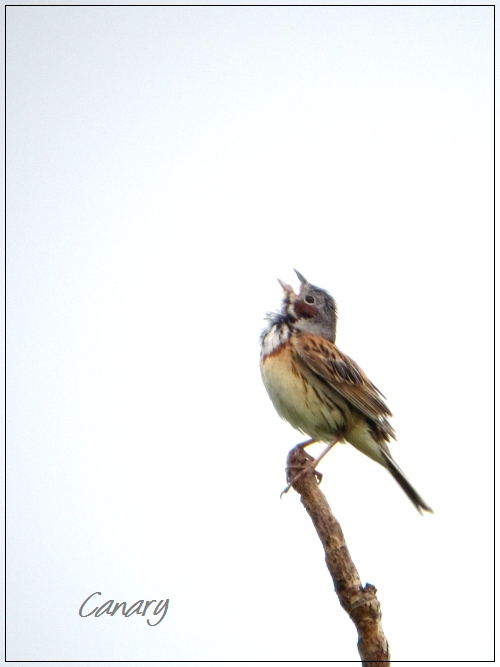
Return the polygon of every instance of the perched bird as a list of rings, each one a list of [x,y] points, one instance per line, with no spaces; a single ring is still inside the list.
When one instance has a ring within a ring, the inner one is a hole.
[[[347,442],[388,470],[405,492],[419,512],[432,510],[413,487],[393,459],[387,444],[396,435],[387,418],[393,416],[384,401],[383,395],[355,362],[336,347],[337,310],[335,301],[327,291],[309,283],[299,272],[295,271],[301,283],[298,296],[289,284],[279,281],[284,291],[281,312],[267,314],[266,319],[268,323],[261,335],[261,354],[260,365],[263,382],[274,406],[280,416],[312,439],[298,446],[306,446],[316,441],[328,443],[327,447],[312,465],[313,469],[336,442]]]

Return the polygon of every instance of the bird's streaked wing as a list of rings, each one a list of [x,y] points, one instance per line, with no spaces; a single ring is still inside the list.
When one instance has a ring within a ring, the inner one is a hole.
[[[333,389],[365,415],[375,420],[392,416],[390,410],[382,399],[383,395],[368,378],[362,370],[354,361],[344,354],[331,342],[318,336],[309,334],[303,334],[294,338],[293,345],[296,359],[303,364],[328,387]]]

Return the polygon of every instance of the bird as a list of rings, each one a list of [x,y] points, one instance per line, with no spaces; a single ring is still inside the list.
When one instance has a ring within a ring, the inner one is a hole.
[[[385,397],[356,363],[336,346],[337,304],[329,292],[308,282],[301,272],[294,270],[301,284],[298,294],[284,281],[278,280],[284,292],[280,311],[266,314],[266,325],[261,334],[260,370],[265,388],[279,416],[311,439],[296,446],[305,447],[316,442],[327,443],[327,447],[311,465],[313,470],[337,442],[347,442],[387,470],[397,482],[420,513],[433,511],[411,484],[392,456],[388,443],[397,437],[389,419],[393,415],[384,401]],[[293,478],[285,490],[286,492],[297,478]]]

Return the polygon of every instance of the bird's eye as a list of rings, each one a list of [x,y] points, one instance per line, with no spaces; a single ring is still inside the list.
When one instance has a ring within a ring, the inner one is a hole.
[[[313,296],[309,295],[308,294],[305,298],[305,301],[310,304],[313,304],[315,300]]]

